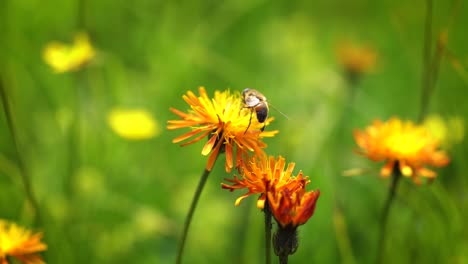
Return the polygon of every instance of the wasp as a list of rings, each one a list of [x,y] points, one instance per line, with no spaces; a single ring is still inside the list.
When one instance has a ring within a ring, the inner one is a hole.
[[[258,122],[264,123],[263,127],[262,127],[261,131],[263,131],[265,127],[265,121],[268,115],[269,109],[267,99],[263,94],[258,91],[254,89],[247,88],[242,91],[242,96],[244,104],[244,108],[248,108],[251,109],[251,113],[248,126],[247,127],[245,133],[251,125],[252,115],[254,111],[255,111]]]

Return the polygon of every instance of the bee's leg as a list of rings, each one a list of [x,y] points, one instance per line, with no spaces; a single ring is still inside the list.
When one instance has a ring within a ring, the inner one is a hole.
[[[249,123],[245,131],[244,130],[244,135],[246,133],[249,128],[251,124],[252,116],[252,110],[251,112],[249,120]]]
[[[261,129],[262,133],[263,132],[266,126],[266,124],[264,123],[262,128]]]

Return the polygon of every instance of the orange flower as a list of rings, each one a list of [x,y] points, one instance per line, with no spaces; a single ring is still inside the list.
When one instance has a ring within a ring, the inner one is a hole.
[[[352,80],[361,75],[369,72],[373,70],[377,63],[377,52],[373,48],[369,47],[362,46],[358,46],[349,42],[342,42],[337,46],[336,51],[337,60],[346,71]]]
[[[318,189],[315,191],[306,192],[305,186],[300,186],[302,187],[295,191],[286,188],[280,191],[273,191],[268,193],[268,198],[270,205],[270,210],[277,221],[283,228],[287,226],[297,227],[297,226],[305,224],[315,211],[316,203],[320,195],[320,191]]]
[[[0,264],[9,264],[7,256],[13,257],[26,264],[41,264],[45,263],[37,253],[47,249],[47,245],[42,242],[41,243],[42,233],[31,234],[31,231],[25,229],[15,224],[0,219]]]
[[[208,140],[203,148],[201,154],[209,156],[206,168],[210,172],[220,151],[225,151],[226,155],[226,160],[225,167],[227,172],[230,172],[234,165],[233,156],[236,155],[235,165],[238,166],[241,160],[249,156],[249,151],[255,153],[255,155],[264,155],[263,149],[267,145],[260,140],[264,137],[272,137],[279,131],[260,131],[265,125],[250,115],[256,115],[249,109],[244,107],[239,93],[232,94],[228,91],[221,92],[216,91],[213,99],[209,98],[204,87],[200,87],[198,97],[189,90],[182,98],[190,105],[191,109],[186,113],[173,108],[169,109],[184,120],[169,120],[167,129],[176,129],[188,127],[191,131],[174,139],[172,143],[177,143],[193,137],[190,141],[183,143],[182,146],[189,145],[202,139],[208,136]],[[267,126],[272,119],[270,118],[265,121]]]
[[[264,156],[257,157],[253,156],[248,162],[241,164],[239,172],[242,175],[239,177],[235,175],[233,179],[225,179],[233,185],[222,183],[222,188],[232,190],[247,188],[248,192],[237,199],[234,205],[238,206],[242,200],[251,195],[256,194],[262,194],[257,203],[258,209],[263,209],[268,191],[280,192],[285,189],[288,189],[291,193],[304,187],[309,181],[307,176],[304,177],[301,170],[295,178],[292,174],[296,163],[289,163],[285,170],[286,163],[284,158],[280,156],[276,159],[272,156],[268,157]]]
[[[396,168],[403,176],[411,177],[416,184],[421,184],[420,176],[433,180],[436,176],[435,172],[424,167],[426,165],[441,167],[449,164],[449,159],[445,152],[438,149],[439,143],[425,127],[416,125],[410,121],[404,122],[397,118],[393,118],[384,123],[379,120],[374,121],[373,125],[366,128],[365,131],[355,130],[354,137],[357,144],[361,149],[359,153],[366,156],[373,161],[386,161],[385,165],[381,170],[381,176],[386,177],[390,176]]]

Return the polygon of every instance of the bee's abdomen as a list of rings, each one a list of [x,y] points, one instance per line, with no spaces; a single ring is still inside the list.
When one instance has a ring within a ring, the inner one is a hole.
[[[255,109],[258,122],[263,123],[266,119],[268,115],[268,109],[267,107],[263,107],[259,106],[260,107],[256,107]]]

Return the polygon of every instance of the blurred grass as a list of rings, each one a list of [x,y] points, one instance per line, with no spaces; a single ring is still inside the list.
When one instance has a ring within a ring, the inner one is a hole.
[[[375,118],[386,119],[394,115],[415,120],[419,112],[424,12],[424,0],[406,2],[357,0],[351,1],[204,1],[85,1],[81,16],[78,11],[79,1],[50,1],[2,0],[0,4],[0,74],[10,97],[22,153],[31,174],[33,187],[37,194],[44,222],[45,240],[50,247],[45,256],[48,263],[173,263],[181,227],[200,174],[206,161],[200,154],[202,144],[181,148],[170,141],[182,131],[164,131],[159,137],[139,142],[127,141],[114,134],[106,122],[108,112],[115,107],[143,107],[152,113],[160,126],[164,128],[167,120],[176,118],[167,108],[187,109],[180,95],[203,84],[211,94],[216,89],[240,90],[249,87],[261,90],[275,107],[289,116],[289,120],[271,110],[276,119],[268,129],[280,129],[280,135],[268,140],[268,154],[284,156],[311,177],[311,187],[320,189],[322,194],[314,217],[300,229],[300,246],[290,263],[374,263],[376,249],[378,222],[388,184],[376,176],[377,166],[353,153],[352,129],[365,127]],[[389,263],[468,263],[468,231],[464,222],[467,216],[467,140],[451,148],[452,164],[439,170],[439,177],[432,185],[417,187],[407,180],[401,185],[389,221],[389,241],[385,252]],[[221,191],[219,184],[226,175],[221,160],[216,165],[203,194],[190,232],[185,259],[187,263],[263,263],[262,216],[251,201],[234,208],[234,200],[240,194]],[[4,114],[0,118],[0,217],[31,225],[32,220],[18,175],[18,160]],[[98,58],[81,72],[55,75],[41,59],[42,48],[51,40],[70,41],[78,30],[87,30],[98,51]],[[429,112],[449,116],[468,116],[468,83],[444,57]],[[335,47],[341,40],[349,40],[374,46],[379,53],[377,70],[361,78],[349,107],[350,89],[336,60]],[[449,29],[448,48],[466,68],[468,64],[466,27],[468,23],[467,6],[462,2],[455,21]],[[434,1],[433,38],[448,25],[453,1]],[[340,216],[348,229],[337,236],[349,235],[351,252],[342,255],[333,223]],[[342,170],[354,167],[372,167],[375,172],[359,177],[341,177]]]

